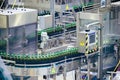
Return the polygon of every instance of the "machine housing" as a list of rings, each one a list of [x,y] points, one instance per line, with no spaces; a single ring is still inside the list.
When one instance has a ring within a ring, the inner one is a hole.
[[[37,47],[36,48],[37,44],[37,30],[36,32],[37,26],[37,10],[33,9],[21,8],[16,8],[12,9],[0,10],[0,52],[8,53],[13,54],[25,54],[32,53],[32,54],[36,53]]]
[[[79,49],[80,54],[81,53],[87,53],[85,54],[96,52],[97,50],[97,41],[98,43],[97,36],[97,32],[95,30],[92,30],[88,31],[83,31],[79,32],[78,37],[78,42],[77,40],[78,43],[77,45]]]

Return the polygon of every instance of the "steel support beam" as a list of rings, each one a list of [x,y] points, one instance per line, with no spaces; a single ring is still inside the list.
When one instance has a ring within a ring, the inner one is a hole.
[[[52,27],[55,27],[55,7],[54,9],[55,4],[55,0],[50,0],[50,13],[52,16]]]

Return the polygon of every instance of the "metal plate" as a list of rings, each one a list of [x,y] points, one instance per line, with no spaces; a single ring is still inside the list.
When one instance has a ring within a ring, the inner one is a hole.
[[[79,12],[78,14],[81,16],[78,18],[82,19],[93,20],[100,20],[100,14],[92,13],[90,13],[86,12],[88,13],[84,12]]]
[[[13,15],[9,15],[8,22],[9,20],[9,27],[14,27],[28,24],[35,23],[37,22],[37,11],[32,11],[28,12],[20,13]]]
[[[8,28],[16,27],[28,24],[37,23],[37,10],[31,9],[27,9],[23,8],[25,9],[20,8],[16,10],[15,9],[13,10],[14,9],[9,10],[5,10],[2,12],[0,12],[0,28],[5,28],[10,27]]]
[[[4,15],[0,15],[0,28],[6,28],[7,26],[7,16]]]

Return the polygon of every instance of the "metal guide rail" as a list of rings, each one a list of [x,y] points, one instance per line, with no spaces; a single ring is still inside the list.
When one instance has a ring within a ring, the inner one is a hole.
[[[68,62],[79,60],[87,57],[84,55],[82,55],[80,56],[68,58],[65,59],[65,56],[63,60],[57,61],[49,63],[39,64],[17,64],[16,62],[15,66],[17,67],[21,67],[24,68],[24,67],[28,68],[35,67],[42,67],[40,68],[45,67],[50,67],[52,63],[56,64],[54,65],[59,65],[63,63]]]
[[[76,23],[74,22],[72,23],[67,24],[66,23],[65,28],[63,26],[58,26],[54,28],[55,27],[51,27],[40,31],[38,31],[38,36],[42,35],[41,34],[41,32],[47,32],[49,36],[50,36],[63,33],[63,30],[66,29],[68,32],[74,30],[75,29],[76,29]],[[73,28],[74,28],[74,29],[73,29]]]

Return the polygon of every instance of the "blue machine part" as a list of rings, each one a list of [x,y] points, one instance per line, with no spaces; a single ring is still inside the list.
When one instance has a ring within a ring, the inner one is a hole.
[[[86,74],[82,76],[82,78],[83,80],[87,80],[87,75]]]
[[[93,76],[91,80],[97,80],[97,76],[94,76],[94,78]]]
[[[95,32],[90,34],[89,35],[90,39],[89,37],[89,42],[90,44],[95,42]]]

